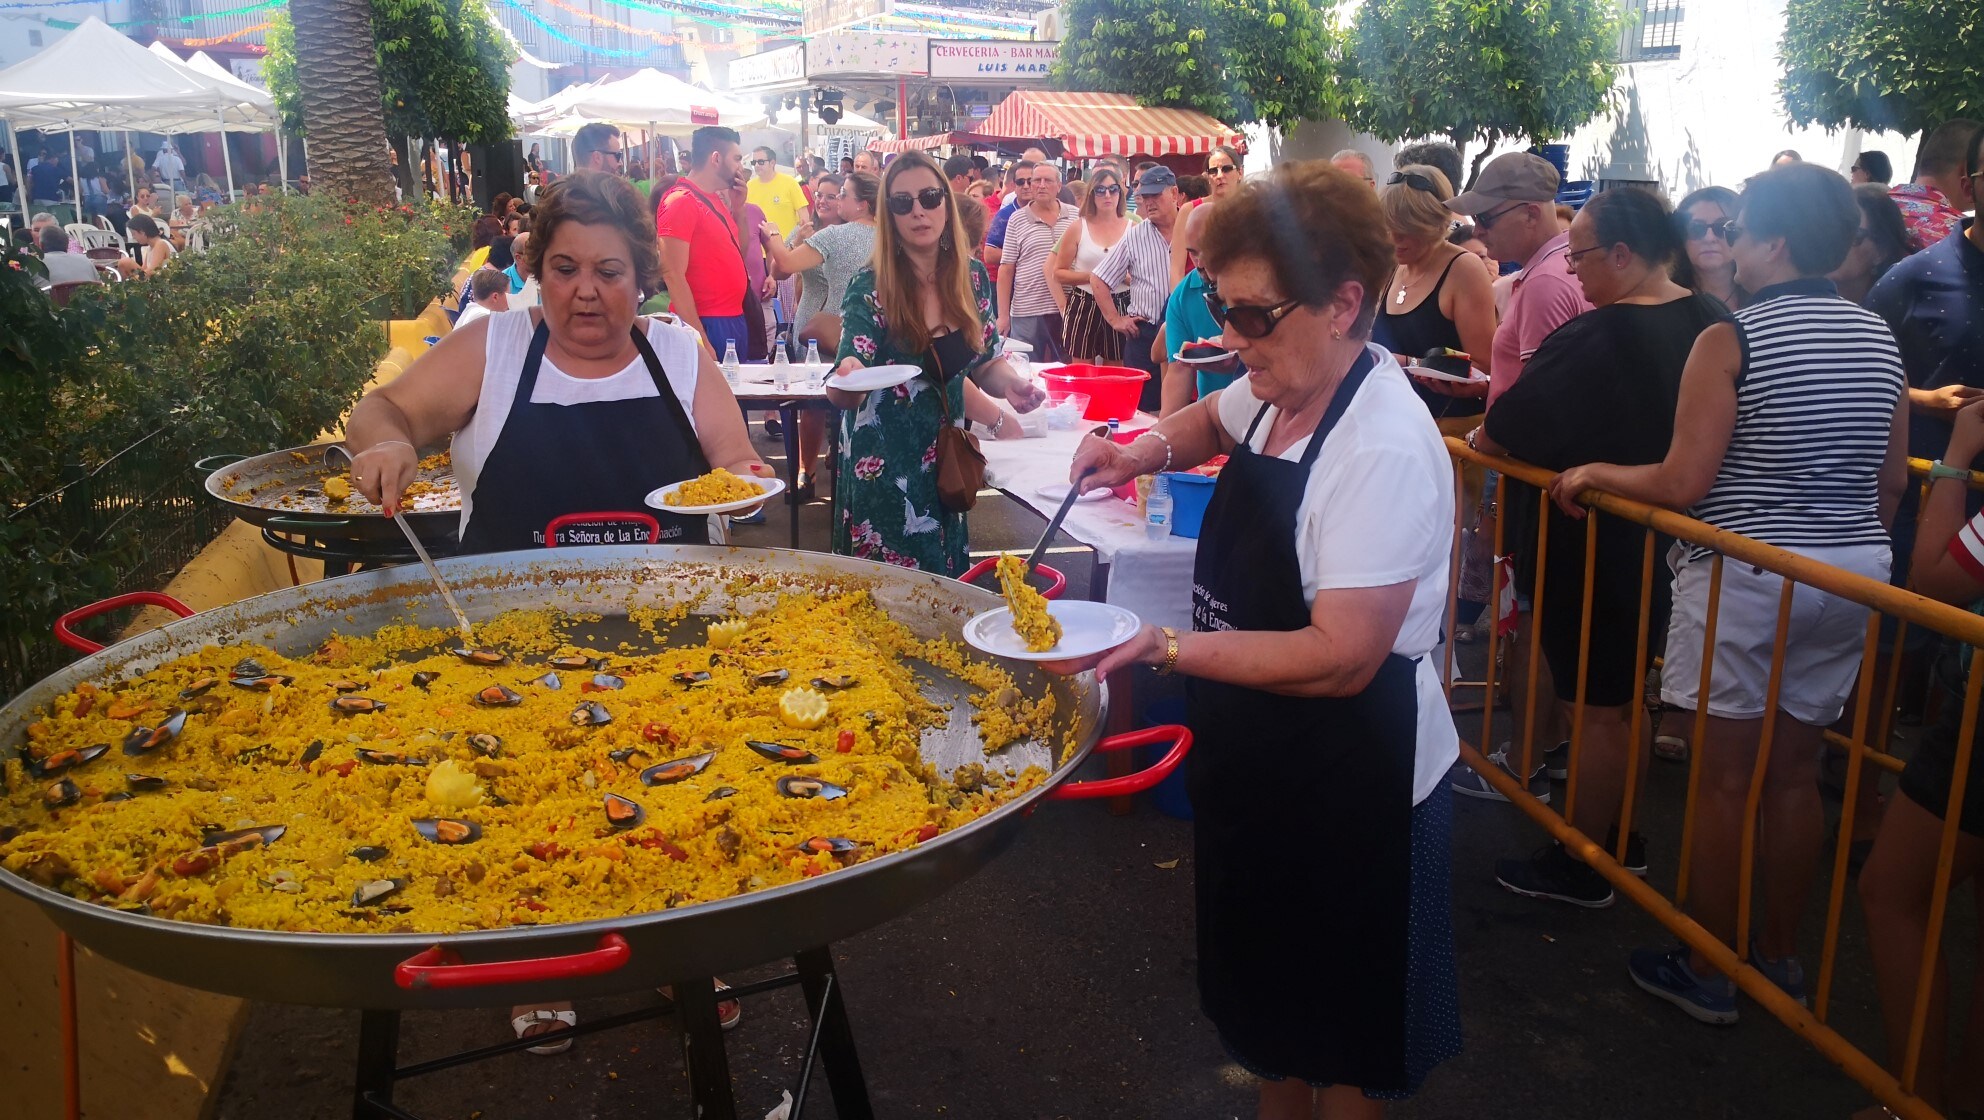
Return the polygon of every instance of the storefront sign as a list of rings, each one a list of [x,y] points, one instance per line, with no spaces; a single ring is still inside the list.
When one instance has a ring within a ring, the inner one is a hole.
[[[933,39],[928,42],[928,74],[934,80],[979,81],[996,84],[1028,84],[1046,81],[1059,50],[1059,41]]]
[[[803,81],[805,77],[805,64],[806,44],[800,43],[766,52],[736,58],[729,63],[727,88],[732,91],[750,91]]]
[[[809,37],[889,16],[893,9],[892,0],[802,0],[802,34]]]

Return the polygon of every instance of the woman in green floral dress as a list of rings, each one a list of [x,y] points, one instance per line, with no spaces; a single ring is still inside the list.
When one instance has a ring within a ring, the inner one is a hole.
[[[1044,394],[999,357],[991,281],[984,267],[959,247],[966,245],[947,180],[927,156],[913,152],[897,157],[883,178],[886,218],[878,224],[874,259],[847,287],[837,371],[889,364],[917,365],[924,374],[895,388],[860,393],[826,390],[841,413],[841,457],[835,485],[839,516],[833,532],[833,551],[956,577],[968,566],[965,515],[944,509],[937,492],[937,433],[944,421],[966,422],[964,374],[992,398],[1005,398],[1021,413],[1038,406]]]

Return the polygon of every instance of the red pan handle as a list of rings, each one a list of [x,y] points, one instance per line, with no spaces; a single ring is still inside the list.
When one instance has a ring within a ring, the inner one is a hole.
[[[546,548],[556,548],[556,531],[573,524],[597,522],[629,522],[644,525],[650,533],[649,543],[657,543],[659,536],[659,525],[656,518],[646,513],[633,511],[615,512],[580,512],[564,514],[553,519],[547,524],[544,535]]]
[[[1147,791],[1169,776],[1185,758],[1192,746],[1193,736],[1189,728],[1181,725],[1161,725],[1102,739],[1095,748],[1099,753],[1169,743],[1172,748],[1154,764],[1139,771],[1119,777],[1091,781],[1062,783],[1049,794],[1052,799],[1070,800],[1125,796]]]
[[[1061,572],[1044,564],[1038,564],[1035,569],[1036,573],[1048,580],[1048,586],[1040,591],[1043,597],[1051,601],[1057,599],[1065,588],[1066,580]],[[993,572],[998,559],[996,555],[984,559],[973,565],[958,577],[959,583],[976,584],[982,578]]]
[[[173,597],[157,592],[142,591],[117,595],[68,612],[60,616],[53,625],[54,637],[63,644],[86,654],[92,654],[103,649],[103,645],[77,634],[72,628],[77,622],[128,606],[144,605],[165,608],[182,618],[194,615],[195,611]]]
[[[404,989],[432,989],[494,986],[541,981],[564,980],[603,974],[623,967],[631,958],[631,949],[624,937],[615,931],[602,935],[595,949],[567,955],[521,960],[466,964],[455,950],[436,944],[395,967],[395,982]]]

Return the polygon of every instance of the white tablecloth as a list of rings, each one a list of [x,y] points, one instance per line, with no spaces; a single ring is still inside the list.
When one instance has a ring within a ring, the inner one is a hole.
[[[1063,532],[1097,551],[1100,562],[1110,566],[1105,602],[1126,608],[1150,623],[1190,629],[1190,590],[1197,540],[1173,537],[1158,541],[1149,540],[1133,503],[1113,499],[1077,502],[1063,522]],[[1059,504],[1038,493],[1043,485],[1066,484],[1075,449],[1094,424],[1085,422],[1074,431],[1050,431],[1043,437],[1014,440],[982,439],[991,485],[1049,519]],[[1154,418],[1142,415],[1124,427],[1133,430],[1156,423]]]
[[[824,387],[809,388],[806,379],[807,366],[796,363],[791,367],[789,387],[781,390],[774,384],[772,366],[762,363],[740,364],[740,382],[732,387],[733,394],[740,398],[766,398],[810,402],[825,401]]]

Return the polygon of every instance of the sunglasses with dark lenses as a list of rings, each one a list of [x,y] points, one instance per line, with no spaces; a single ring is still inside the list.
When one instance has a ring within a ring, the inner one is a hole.
[[[913,193],[903,192],[891,194],[888,200],[888,208],[895,215],[906,215],[911,213],[913,206],[920,205],[924,211],[935,211],[944,204],[944,191],[937,187],[929,187]]]
[[[748,162],[750,166],[755,167],[761,166],[769,163],[773,163],[773,160],[765,159],[753,159]]]
[[[1386,185],[1394,185],[1403,183],[1414,189],[1428,193],[1438,193],[1433,181],[1425,176],[1416,173],[1402,172],[1395,172],[1386,180]]]
[[[1499,211],[1481,214],[1476,219],[1476,231],[1491,229],[1494,224],[1507,215],[1524,207],[1528,203],[1515,203]]]
[[[1122,193],[1122,187],[1119,185],[1105,185],[1092,188],[1091,193],[1098,196],[1113,197]]]
[[[1234,174],[1239,172],[1239,168],[1230,164],[1225,165],[1209,165],[1207,169],[1207,174],[1223,177],[1228,174]]]
[[[1226,304],[1215,288],[1208,287],[1203,294],[1208,311],[1217,325],[1224,329],[1230,325],[1235,332],[1246,338],[1258,340],[1269,336],[1283,319],[1298,305],[1298,301],[1292,298],[1270,307]]]
[[[1726,244],[1733,246],[1744,230],[1735,219],[1725,219],[1712,225],[1712,229]]]

